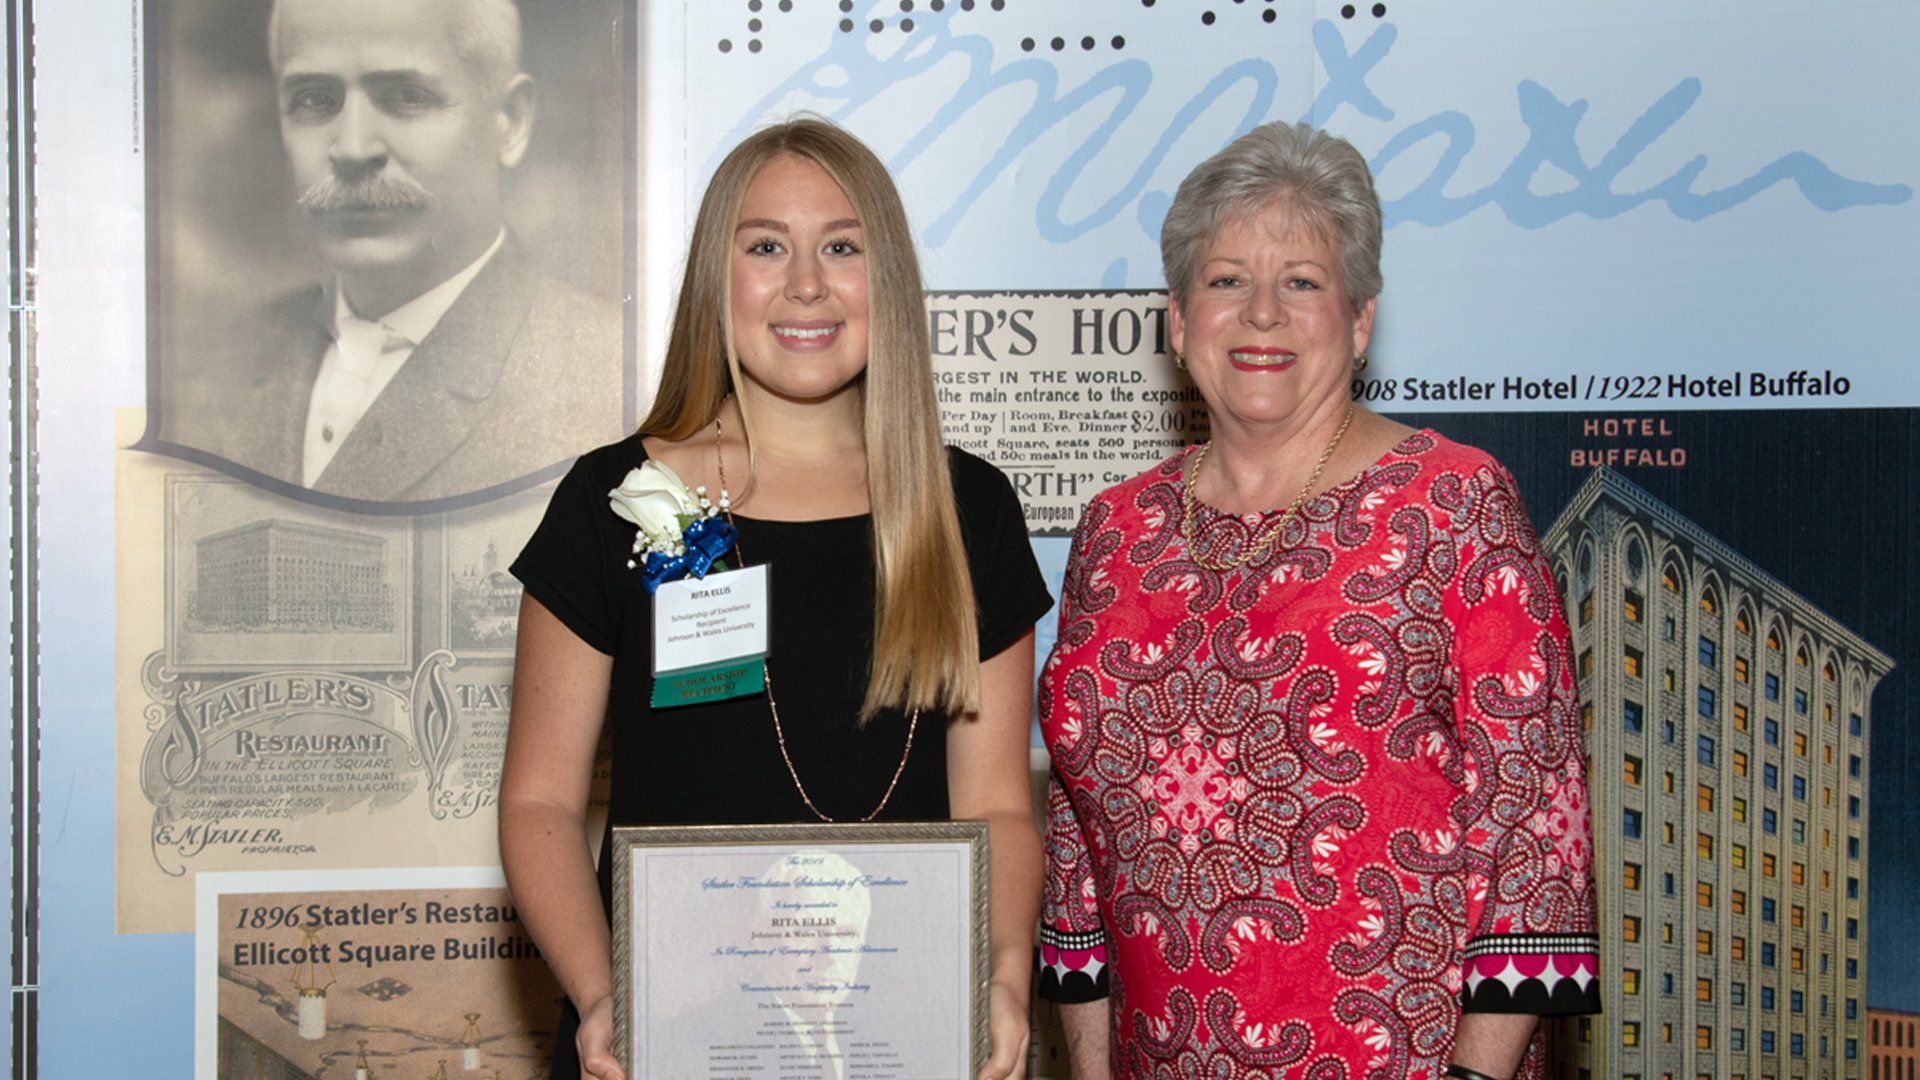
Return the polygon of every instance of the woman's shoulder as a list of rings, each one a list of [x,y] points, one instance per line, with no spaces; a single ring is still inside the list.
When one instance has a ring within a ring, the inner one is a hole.
[[[618,485],[628,471],[649,460],[643,436],[637,432],[620,440],[598,447],[580,455],[567,473],[568,481],[601,485],[609,489]]]
[[[1027,510],[1021,493],[1008,475],[993,463],[956,447],[948,446],[949,475],[955,508],[958,513],[963,535],[971,547],[985,536],[1007,530],[1025,532]]]
[[[1389,454],[1389,460],[1413,460],[1422,465],[1429,476],[1456,475],[1472,476],[1484,473],[1499,477],[1509,476],[1505,467],[1489,453],[1475,446],[1453,440],[1431,428],[1421,428],[1404,437]]]
[[[1114,483],[1095,494],[1090,502],[1106,504],[1110,509],[1118,509],[1135,504],[1136,497],[1142,492],[1157,485],[1180,483],[1187,460],[1196,448],[1197,444],[1181,447],[1150,467],[1132,476]]]
[[[1011,481],[998,466],[957,446],[946,445],[950,474],[956,495],[999,487],[1011,487]]]

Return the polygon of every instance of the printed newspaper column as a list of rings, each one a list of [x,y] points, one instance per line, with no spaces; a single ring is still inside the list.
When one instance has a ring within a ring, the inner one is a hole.
[[[992,461],[1010,476],[1025,509],[1031,535],[1069,536],[1087,499],[1100,490],[1146,470],[1187,444],[1206,440],[1209,429],[1205,403],[1173,362],[1168,334],[1166,294],[1158,291],[1051,292],[934,292],[928,300],[937,393],[947,442]]]

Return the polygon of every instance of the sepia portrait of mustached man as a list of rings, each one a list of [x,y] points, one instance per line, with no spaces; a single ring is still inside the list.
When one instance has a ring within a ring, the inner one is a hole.
[[[474,505],[555,476],[575,454],[628,432],[636,421],[632,312],[637,245],[637,0],[515,4],[515,0],[154,0],[145,6],[149,289],[148,427],[139,448],[170,454],[323,507],[396,513]]]

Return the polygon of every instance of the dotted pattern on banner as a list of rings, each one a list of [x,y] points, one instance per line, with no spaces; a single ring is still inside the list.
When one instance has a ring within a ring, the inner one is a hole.
[[[745,0],[745,38],[722,37],[715,43],[720,54],[732,54],[744,44],[745,53],[760,54],[778,16],[814,17],[824,12],[830,18],[837,17],[837,29],[844,34],[864,32],[869,35],[896,33],[911,35],[920,24],[916,22],[916,12],[940,15],[1007,13],[1011,0],[893,0],[869,5],[864,23],[855,18],[856,0]],[[1019,44],[1024,52],[1047,51],[1059,53],[1076,48],[1086,53],[1106,48],[1117,53],[1127,48],[1127,39],[1119,34],[1103,39],[1091,34],[1074,35],[1059,33],[1048,36],[1025,36]],[[1232,17],[1234,7],[1259,12],[1259,21],[1270,24],[1277,21],[1276,0],[1231,0],[1227,4],[1213,3],[1197,12],[1198,23],[1210,27],[1224,23],[1221,11]],[[1340,17],[1348,21],[1369,14],[1376,19],[1386,18],[1387,4],[1375,3],[1364,9],[1351,3],[1341,6]],[[1047,7],[1040,0],[1027,0],[1017,5],[1040,15]],[[1142,8],[1155,8],[1158,0],[1138,0]],[[1194,4],[1184,4],[1190,14]],[[1170,2],[1162,10],[1175,6]]]

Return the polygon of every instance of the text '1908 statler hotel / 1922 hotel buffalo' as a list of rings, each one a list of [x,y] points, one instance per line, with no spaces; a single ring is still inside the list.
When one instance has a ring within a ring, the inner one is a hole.
[[[1598,468],[1544,536],[1569,611],[1590,763],[1604,986],[1612,988],[1604,1015],[1580,1019],[1569,1048],[1573,1076],[1734,1080],[1799,1077],[1864,1078],[1866,1061],[1866,767],[1871,695],[1893,666],[1890,658],[1705,531],[1616,473]]]

